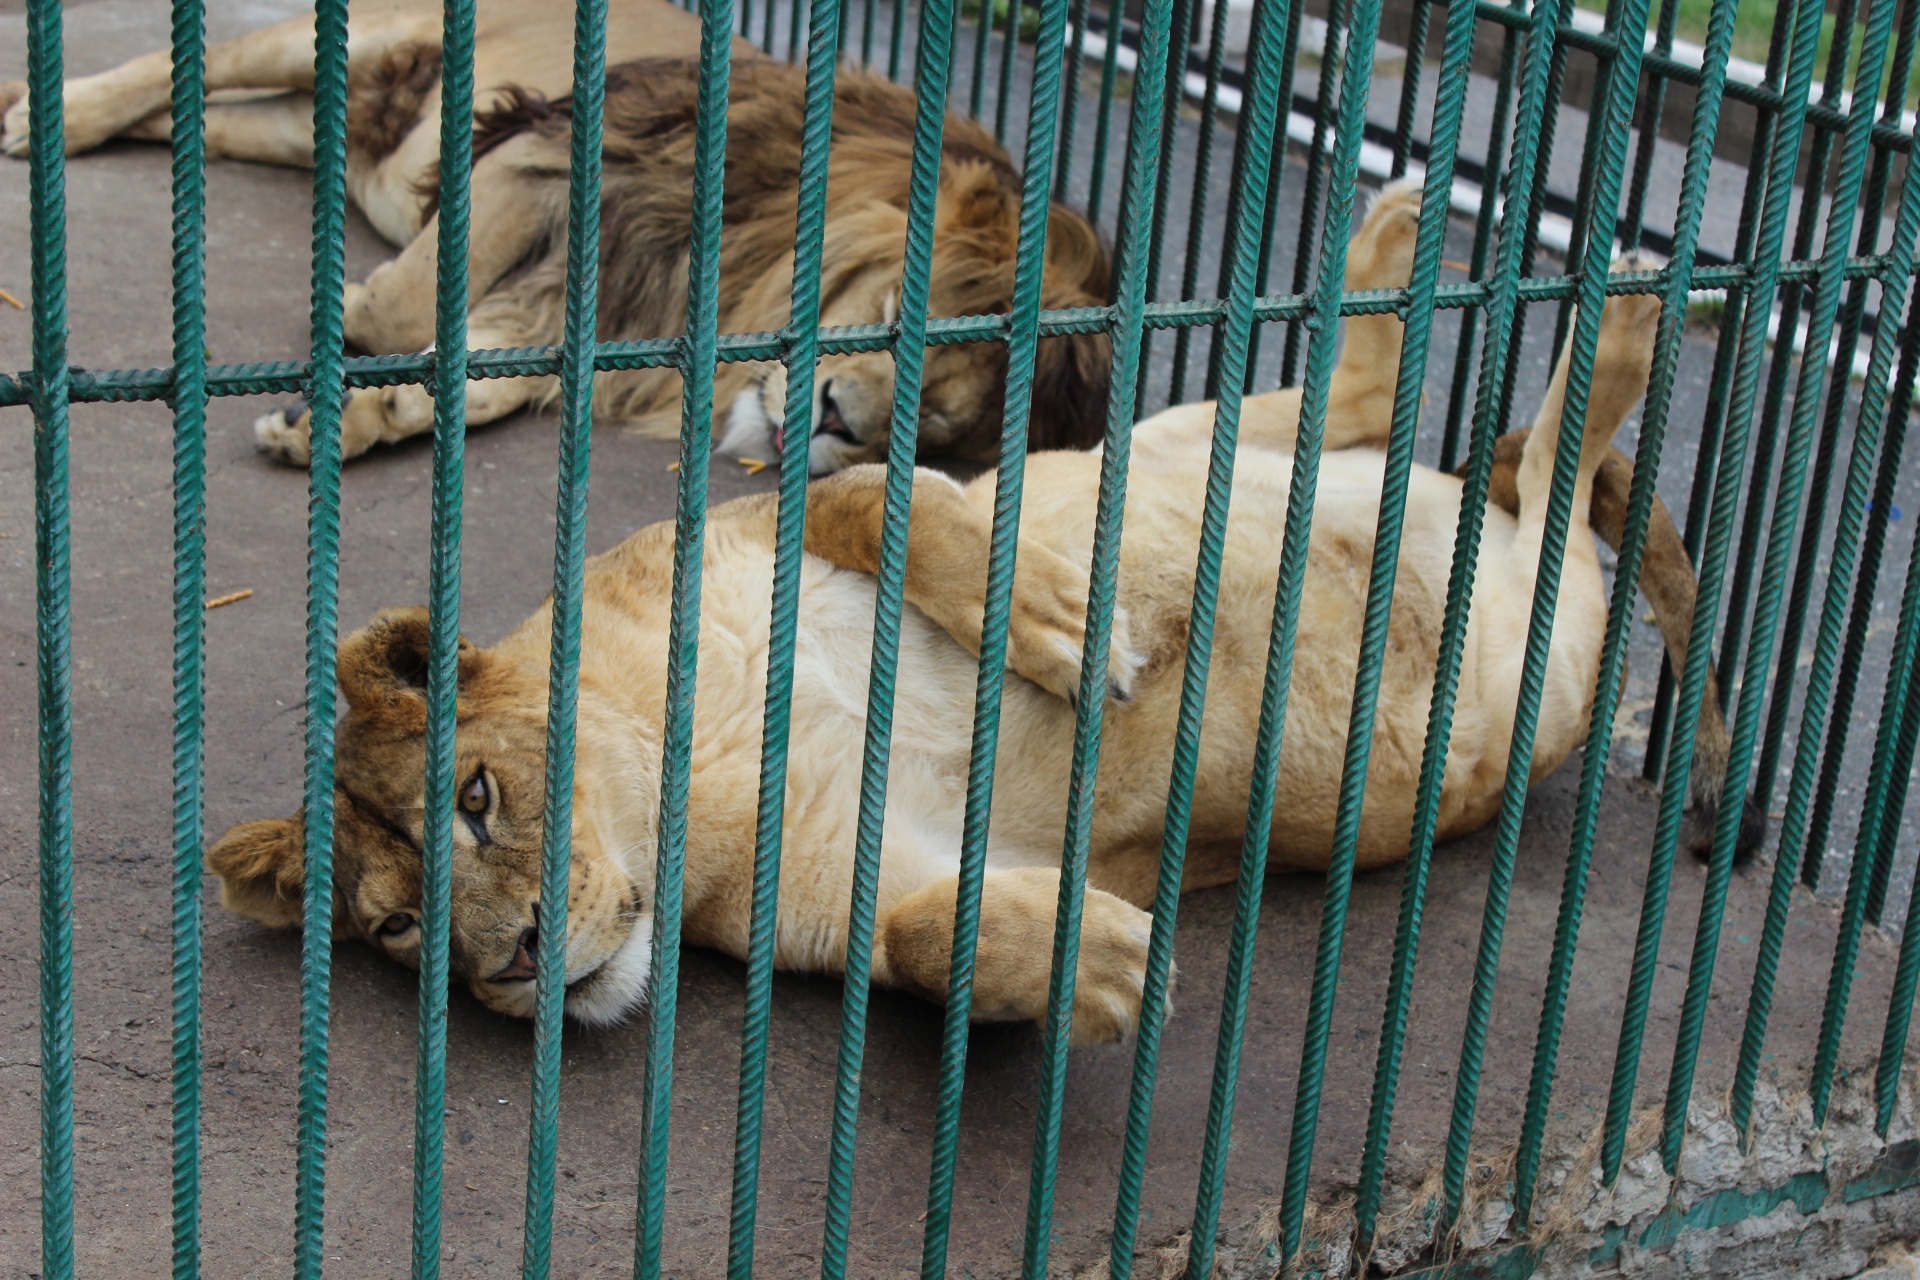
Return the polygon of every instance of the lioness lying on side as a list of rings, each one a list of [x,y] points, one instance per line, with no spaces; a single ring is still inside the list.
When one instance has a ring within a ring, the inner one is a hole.
[[[572,0],[480,0],[475,27],[476,129],[471,211],[469,346],[476,349],[556,344],[563,338],[570,132]],[[608,22],[598,337],[604,341],[679,335],[686,320],[700,20],[665,0],[612,0]],[[345,291],[345,338],[364,353],[421,352],[434,342],[439,136],[441,6],[431,0],[354,0],[349,40],[348,193],[378,231],[405,251]],[[731,334],[780,330],[789,322],[805,71],[770,61],[739,38],[734,41],[718,331]],[[913,89],[849,67],[837,72],[821,284],[823,325],[892,323],[902,278],[915,107]],[[952,116],[945,123],[929,314],[937,317],[1010,312],[1021,189],[1019,170],[988,129]],[[311,165],[314,20],[308,15],[209,48],[206,85],[217,95],[206,112],[209,155],[303,167]],[[927,352],[919,440],[924,451],[990,463],[997,454],[1007,351],[999,342],[938,346]],[[816,378],[812,438],[801,442],[815,475],[885,457],[893,393],[893,358],[886,351],[826,357]],[[161,52],[65,85],[68,151],[81,152],[115,137],[167,140],[170,54]],[[1084,447],[1097,441],[1108,380],[1109,346],[1103,334],[1042,339],[1031,427],[1034,448]],[[721,364],[716,378],[716,415],[730,415],[729,449],[760,454],[784,447],[785,369],[763,364]],[[1051,205],[1043,305],[1055,309],[1107,304],[1109,256],[1083,215]],[[595,416],[669,439],[680,430],[680,376],[672,369],[624,369],[597,376]],[[344,457],[432,430],[432,399],[423,385],[351,390],[341,421]],[[465,398],[468,425],[492,422],[558,392],[554,377],[470,381]],[[254,424],[259,446],[278,459],[307,463],[310,413],[297,403],[266,414]],[[23,85],[0,85],[1,148],[24,155],[30,104]]]
[[[1136,1023],[1159,857],[1210,439],[1211,408],[1186,406],[1136,427],[1091,857],[1072,1031],[1076,1043],[1118,1039]],[[973,1007],[977,1019],[1043,1018],[1055,907],[1100,460],[1097,452],[1046,452],[1029,458]],[[946,989],[994,487],[991,473],[965,487],[925,470],[915,480],[873,969],[876,982],[940,1000]],[[643,1002],[647,990],[674,527],[663,522],[590,562],[585,586],[567,967],[568,1011],[586,1022],[611,1022]],[[862,466],[809,488],[775,963],[832,974],[843,969],[882,506],[883,469]],[[1330,851],[1380,488],[1400,320],[1381,316],[1350,319],[1320,479],[1270,845],[1276,868],[1324,868]],[[494,647],[461,649],[452,893],[452,963],[485,1005],[517,1016],[533,1013],[550,617],[546,606]],[[776,508],[769,494],[714,508],[707,531],[683,938],[744,957],[748,939]],[[419,948],[426,614],[386,612],[340,647],[339,676],[350,709],[338,732],[334,921],[405,964]],[[1242,425],[1185,884],[1211,886],[1236,878],[1300,398],[1287,391],[1255,399]],[[1487,823],[1500,801],[1565,378],[1563,358],[1529,437],[1506,454],[1499,486],[1518,500],[1487,511],[1437,834],[1447,840]],[[1414,468],[1358,852],[1361,868],[1405,857],[1460,498],[1457,478]],[[1533,764],[1536,779],[1558,767],[1586,736],[1608,606],[1592,536],[1569,537]],[[1608,443],[1647,386],[1658,300],[1623,296],[1607,303],[1574,510],[1620,510],[1626,475]],[[238,825],[208,851],[228,908],[269,926],[299,923],[303,865],[299,817]],[[1419,194],[1403,186],[1377,200],[1352,247],[1350,287],[1382,287],[1407,280]],[[1655,604],[1691,615],[1692,575],[1668,520],[1647,574]],[[1723,725],[1708,719],[1691,799],[1710,831],[1725,761]]]

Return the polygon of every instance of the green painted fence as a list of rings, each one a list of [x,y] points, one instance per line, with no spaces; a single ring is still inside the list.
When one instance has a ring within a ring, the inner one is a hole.
[[[578,0],[565,344],[552,350],[466,351],[468,194],[475,7],[447,0],[438,313],[434,354],[346,357],[340,299],[344,282],[346,0],[318,0],[311,352],[304,362],[211,366],[206,360],[203,0],[173,0],[173,366],[85,372],[68,363],[60,0],[30,0],[33,370],[0,381],[0,405],[31,404],[35,425],[40,837],[42,1275],[74,1274],[72,828],[68,407],[73,402],[169,400],[175,415],[173,1274],[198,1275],[205,433],[209,397],[298,391],[313,405],[307,637],[305,945],[303,955],[295,1275],[323,1274],[340,413],[345,387],[428,381],[435,391],[425,941],[419,1019],[412,1274],[438,1275],[444,1095],[450,817],[466,379],[556,371],[562,380],[542,929],[528,1158],[524,1273],[550,1275],[575,724],[593,371],[674,364],[685,378],[653,977],[638,1180],[636,1275],[659,1274],[714,368],[719,360],[782,359],[789,370],[788,414],[805,418],[821,352],[885,342],[898,364],[837,1086],[827,1173],[822,1276],[844,1276],[921,367],[928,341],[1000,341],[1009,349],[1004,427],[922,1275],[947,1275],[971,979],[1036,346],[1039,336],[1100,329],[1114,351],[1051,996],[1036,1107],[1024,1274],[1039,1280],[1049,1258],[1071,1005],[1132,425],[1170,345],[1164,398],[1219,397],[1142,1021],[1135,1051],[1110,1255],[1117,1276],[1134,1255],[1242,396],[1276,363],[1306,390],[1268,659],[1248,831],[1270,821],[1338,315],[1393,309],[1407,320],[1332,866],[1328,874],[1280,1210],[1281,1250],[1301,1241],[1409,469],[1437,322],[1457,325],[1451,395],[1434,458],[1465,465],[1463,507],[1386,1001],[1355,1215],[1364,1239],[1382,1211],[1381,1194],[1492,446],[1508,418],[1526,325],[1572,342],[1567,437],[1556,461],[1522,691],[1464,1031],[1442,1182],[1446,1213],[1460,1208],[1598,328],[1606,292],[1651,292],[1664,304],[1589,737],[1608,742],[1693,290],[1726,291],[1685,540],[1702,576],[1688,662],[1665,676],[1645,768],[1666,781],[1622,1016],[1601,1163],[1619,1174],[1691,764],[1693,727],[1717,650],[1719,689],[1734,699],[1730,797],[1747,778],[1764,801],[1789,778],[1732,1104],[1739,1123],[1750,1116],[1793,885],[1816,883],[1835,839],[1855,840],[1817,1058],[1806,1082],[1824,1116],[1862,930],[1886,905],[1920,723],[1920,558],[1909,559],[1856,828],[1835,809],[1849,726],[1868,707],[1867,636],[1888,547],[1920,348],[1910,305],[1920,214],[1904,113],[1920,0],[1839,0],[1832,50],[1816,89],[1823,0],[1782,0],[1764,80],[1727,75],[1737,0],[1714,0],[1697,62],[1674,49],[1678,0],[1612,0],[1603,31],[1575,23],[1569,0],[1410,0],[1408,57],[1398,76],[1376,75],[1382,8],[1335,0],[1316,51],[1302,0],[1262,0],[1252,11],[1251,49],[1227,56],[1227,6],[1202,31],[1193,0],[1015,0],[964,18],[956,1],[705,0],[690,291],[684,338],[596,342],[600,145],[607,0]],[[912,75],[919,92],[900,321],[884,333],[820,330],[819,258],[835,68],[846,57]],[[729,35],[738,31],[808,67],[792,323],[775,336],[716,332]],[[752,1276],[807,458],[801,448],[780,461],[777,567],[727,1274]],[[945,107],[988,118],[1003,138],[1024,120],[1024,200],[1012,318],[927,319],[933,211]],[[1589,751],[1556,926],[1514,1179],[1517,1219],[1531,1213],[1605,778],[1607,755]],[[1213,1256],[1239,1075],[1266,841],[1245,842],[1192,1234],[1193,1275]],[[1426,192],[1411,283],[1403,290],[1344,296],[1339,287],[1362,167],[1425,165]],[[1080,313],[1039,309],[1048,197],[1078,194],[1115,231],[1118,279],[1109,305]],[[1696,932],[1660,1154],[1672,1169],[1684,1132],[1741,806],[1724,804]],[[1730,260],[1700,249],[1721,108],[1730,98],[1758,114]],[[1540,258],[1543,229],[1567,194],[1550,188],[1556,128],[1570,59],[1590,59],[1597,71],[1563,257]],[[1890,1123],[1920,969],[1920,933],[1907,928],[1885,1014],[1877,1123]],[[1648,226],[1657,133],[1675,83],[1694,99],[1671,230]],[[1441,284],[1456,178],[1477,171],[1469,282]],[[1500,41],[1485,143],[1474,156],[1467,107],[1475,38]],[[1660,242],[1670,263],[1658,273],[1608,274],[1616,240]],[[1299,183],[1287,292],[1272,293],[1285,188]],[[1288,114],[1311,118],[1311,138],[1298,164],[1286,159]],[[1195,149],[1179,148],[1190,73],[1200,85]],[[1369,99],[1398,92],[1396,127],[1369,126]],[[1211,195],[1215,149],[1231,130],[1224,202]],[[1768,341],[1805,323],[1803,355]],[[1260,358],[1263,329],[1284,326],[1277,357]],[[1315,94],[1295,97],[1302,65],[1318,67]],[[1184,205],[1185,243],[1177,264],[1172,215]],[[1795,203],[1796,180],[1832,195]]]

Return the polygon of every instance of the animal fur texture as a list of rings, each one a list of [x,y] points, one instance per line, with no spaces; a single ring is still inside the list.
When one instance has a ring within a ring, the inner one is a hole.
[[[1123,1037],[1138,1020],[1185,654],[1214,407],[1175,408],[1136,427],[1121,560],[1071,1037],[1080,1044]],[[982,1020],[1044,1017],[1099,477],[1099,453],[1054,451],[1028,459],[972,1010]],[[938,1000],[947,990],[994,493],[991,472],[964,486],[922,470],[914,485],[872,964],[874,981]],[[566,970],[569,1012],[590,1022],[616,1019],[645,999],[652,918],[675,529],[659,523],[590,562],[585,582]],[[884,471],[868,465],[809,487],[774,962],[785,968],[838,974],[845,960],[884,489]],[[1401,322],[1392,315],[1350,319],[1328,419],[1269,845],[1275,868],[1322,869],[1330,857],[1382,478]],[[494,647],[461,649],[452,887],[453,966],[487,1006],[524,1017],[534,1011],[550,612],[545,606]],[[714,508],[707,527],[682,938],[744,957],[749,936],[776,511],[770,494]],[[349,708],[338,735],[334,922],[406,964],[418,956],[424,777],[424,610],[386,612],[342,645],[338,670]],[[1184,879],[1188,888],[1232,882],[1238,872],[1299,412],[1297,391],[1249,398],[1241,429]],[[1446,841],[1488,823],[1500,805],[1567,371],[1564,356],[1529,435],[1503,452],[1495,502],[1487,511],[1436,834]],[[1457,477],[1414,467],[1357,850],[1362,869],[1406,856],[1462,486]],[[1531,773],[1555,770],[1585,739],[1608,608],[1594,537],[1576,528],[1568,539]],[[1609,443],[1647,387],[1659,300],[1633,295],[1609,300],[1601,328],[1574,510],[1618,511],[1627,477]],[[303,871],[299,816],[237,826],[208,851],[228,908],[271,926],[298,922]],[[1374,203],[1348,257],[1350,288],[1404,284],[1412,256],[1419,190],[1398,185]],[[1685,553],[1656,538],[1648,589],[1663,609],[1693,606]],[[1708,763],[1724,760],[1724,725],[1710,714],[1700,728]],[[1693,791],[1693,808],[1710,830],[1719,776]]]
[[[573,6],[565,0],[485,0],[478,6],[475,63],[478,106],[471,202],[469,346],[478,349],[557,344],[563,339]],[[662,0],[614,0],[609,15],[598,337],[607,341],[673,337],[686,325],[699,36],[698,17]],[[349,34],[348,193],[370,222],[403,253],[345,291],[345,338],[374,355],[424,351],[434,340],[440,97],[440,7],[429,0],[355,0]],[[806,74],[734,40],[718,323],[722,332],[780,331],[789,321]],[[903,270],[915,104],[913,89],[845,67],[837,79],[821,281],[824,325],[871,325],[895,320]],[[936,318],[1011,311],[1021,179],[1005,149],[978,123],[949,116],[944,131],[928,313]],[[208,155],[289,165],[312,164],[313,19],[308,15],[209,48]],[[999,342],[938,346],[927,351],[918,429],[921,452],[989,462],[997,455],[1007,354]],[[886,456],[893,398],[893,357],[884,350],[823,359],[801,439],[815,475]],[[1039,343],[1030,434],[1033,448],[1083,447],[1099,439],[1110,351],[1104,333],[1045,338]],[[81,152],[116,137],[165,141],[169,132],[169,55],[162,51],[65,86],[68,151]],[[731,451],[769,454],[787,444],[784,366],[724,364],[717,370],[715,402]],[[1052,204],[1042,302],[1050,309],[1107,303],[1109,255],[1084,216]],[[603,371],[596,380],[595,416],[668,438],[680,432],[681,377],[673,368]],[[423,385],[351,390],[341,422],[343,456],[432,430],[433,401]],[[469,382],[465,422],[489,423],[558,393],[554,377]],[[255,437],[270,456],[302,466],[309,460],[310,411],[300,402],[259,417]],[[0,148],[24,155],[31,104],[23,85],[0,86]]]

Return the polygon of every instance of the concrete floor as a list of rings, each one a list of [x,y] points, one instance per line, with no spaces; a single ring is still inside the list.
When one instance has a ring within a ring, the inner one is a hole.
[[[162,405],[80,406],[73,414],[78,1239],[83,1275],[156,1274],[167,1260],[170,799],[170,433]],[[209,831],[298,804],[303,679],[305,476],[262,460],[245,429],[261,403],[222,399],[210,410],[208,594],[255,593],[208,616],[206,823]],[[299,943],[227,918],[209,896],[206,920],[206,1275],[285,1275],[290,1254]],[[333,1275],[402,1275],[408,1244],[414,1004],[411,976],[346,943],[336,950],[327,1246]],[[167,155],[122,145],[69,168],[73,360],[94,368],[163,365],[168,354]],[[529,1030],[455,994],[450,1015],[446,1250],[451,1275],[518,1274]],[[670,1275],[717,1276],[725,1249],[743,969],[731,959],[688,953],[679,1020],[667,1254]],[[872,1277],[916,1274],[938,1046],[939,1011],[903,997],[877,996],[865,1074],[851,1273]],[[306,347],[309,199],[306,175],[217,163],[209,170],[210,348],[215,361],[289,358]],[[565,1063],[556,1275],[624,1274],[630,1266],[644,1022],[613,1031],[570,1033]],[[763,1275],[798,1275],[817,1268],[840,985],[785,975],[777,981],[758,1250]],[[1265,894],[1225,1219],[1245,1225],[1279,1196],[1322,891],[1313,878],[1275,877]],[[1624,776],[1611,783],[1596,854],[1556,1102],[1556,1130],[1568,1141],[1592,1126],[1604,1105],[1656,804],[1650,789]],[[482,643],[497,637],[540,603],[550,580],[555,438],[550,419],[521,418],[475,433],[469,446],[463,627]],[[1444,1135],[1492,843],[1483,834],[1436,858],[1395,1130],[1393,1178],[1404,1186],[1436,1161]],[[0,417],[0,911],[32,920],[36,905],[31,425],[18,409]],[[1039,1046],[1032,1028],[990,1026],[972,1040],[952,1272],[999,1277],[1018,1270]],[[1216,891],[1184,902],[1177,945],[1182,979],[1162,1058],[1141,1244],[1167,1241],[1191,1215],[1232,900]],[[1574,768],[1538,787],[1523,836],[1476,1135],[1491,1150],[1517,1131],[1571,822]],[[1390,870],[1355,885],[1314,1176],[1325,1195],[1351,1186],[1362,1139],[1401,878]],[[380,607],[425,599],[429,448],[384,449],[351,466],[344,484],[340,619],[350,628]],[[0,1277],[38,1270],[36,937],[31,927],[0,953],[0,1180]],[[1131,1046],[1072,1058],[1053,1257],[1078,1268],[1104,1251],[1131,1064]],[[671,514],[674,445],[597,432],[590,549]],[[1796,900],[1770,1046],[1785,1083],[1803,1076],[1834,940],[1830,910]],[[1700,1091],[1722,1089],[1737,1040],[1764,901],[1764,877],[1736,875],[1708,1018]],[[83,0],[67,7],[71,68],[90,72],[165,42],[164,6],[127,0]],[[1690,862],[1677,869],[1642,1076],[1645,1094],[1663,1085],[1703,878]],[[26,297],[26,167],[0,166],[0,287]],[[1858,971],[1848,1061],[1878,1044],[1891,947],[1873,935]],[[0,369],[30,364],[28,316],[0,304]],[[0,75],[17,75],[25,59],[20,3],[0,0]],[[217,6],[216,36],[279,16],[282,0]],[[364,274],[386,251],[358,218],[349,221],[349,271]],[[720,462],[715,500],[771,486]],[[1683,433],[1668,465],[1670,501],[1683,500],[1691,450]],[[1641,637],[1634,688],[1651,688],[1650,635]],[[1690,340],[1682,378],[1695,380],[1711,346]],[[1451,361],[1439,354],[1434,382],[1442,398]],[[1614,763],[1635,765],[1629,731]]]

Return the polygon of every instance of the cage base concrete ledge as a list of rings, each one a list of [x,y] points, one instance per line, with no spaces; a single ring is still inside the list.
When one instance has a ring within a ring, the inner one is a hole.
[[[1513,1220],[1513,1150],[1475,1155],[1460,1223],[1444,1228],[1440,1170],[1436,1165],[1418,1187],[1391,1195],[1372,1249],[1357,1249],[1351,1198],[1310,1206],[1303,1250],[1284,1267],[1279,1255],[1279,1205],[1271,1205],[1216,1252],[1213,1280],[1257,1280],[1399,1276],[1414,1280],[1584,1280],[1589,1277],[1631,1277],[1652,1280],[1721,1276],[1753,1280],[1790,1276],[1821,1280],[1920,1280],[1920,1264],[1902,1242],[1920,1237],[1920,1141],[1915,1128],[1915,1075],[1920,1055],[1908,1055],[1888,1137],[1874,1133],[1874,1071],[1871,1062],[1840,1074],[1825,1126],[1815,1126],[1811,1096],[1759,1085],[1750,1143],[1740,1143],[1726,1096],[1696,1099],[1689,1111],[1687,1138],[1677,1174],[1667,1175],[1660,1158],[1661,1110],[1648,1106],[1631,1126],[1620,1176],[1612,1187],[1603,1185],[1598,1159],[1603,1131],[1596,1127],[1579,1148],[1544,1162],[1531,1230]],[[1189,1273],[1188,1237],[1184,1234],[1137,1260],[1131,1280],[1174,1280]],[[1109,1280],[1106,1262],[1080,1273],[1080,1280]]]

